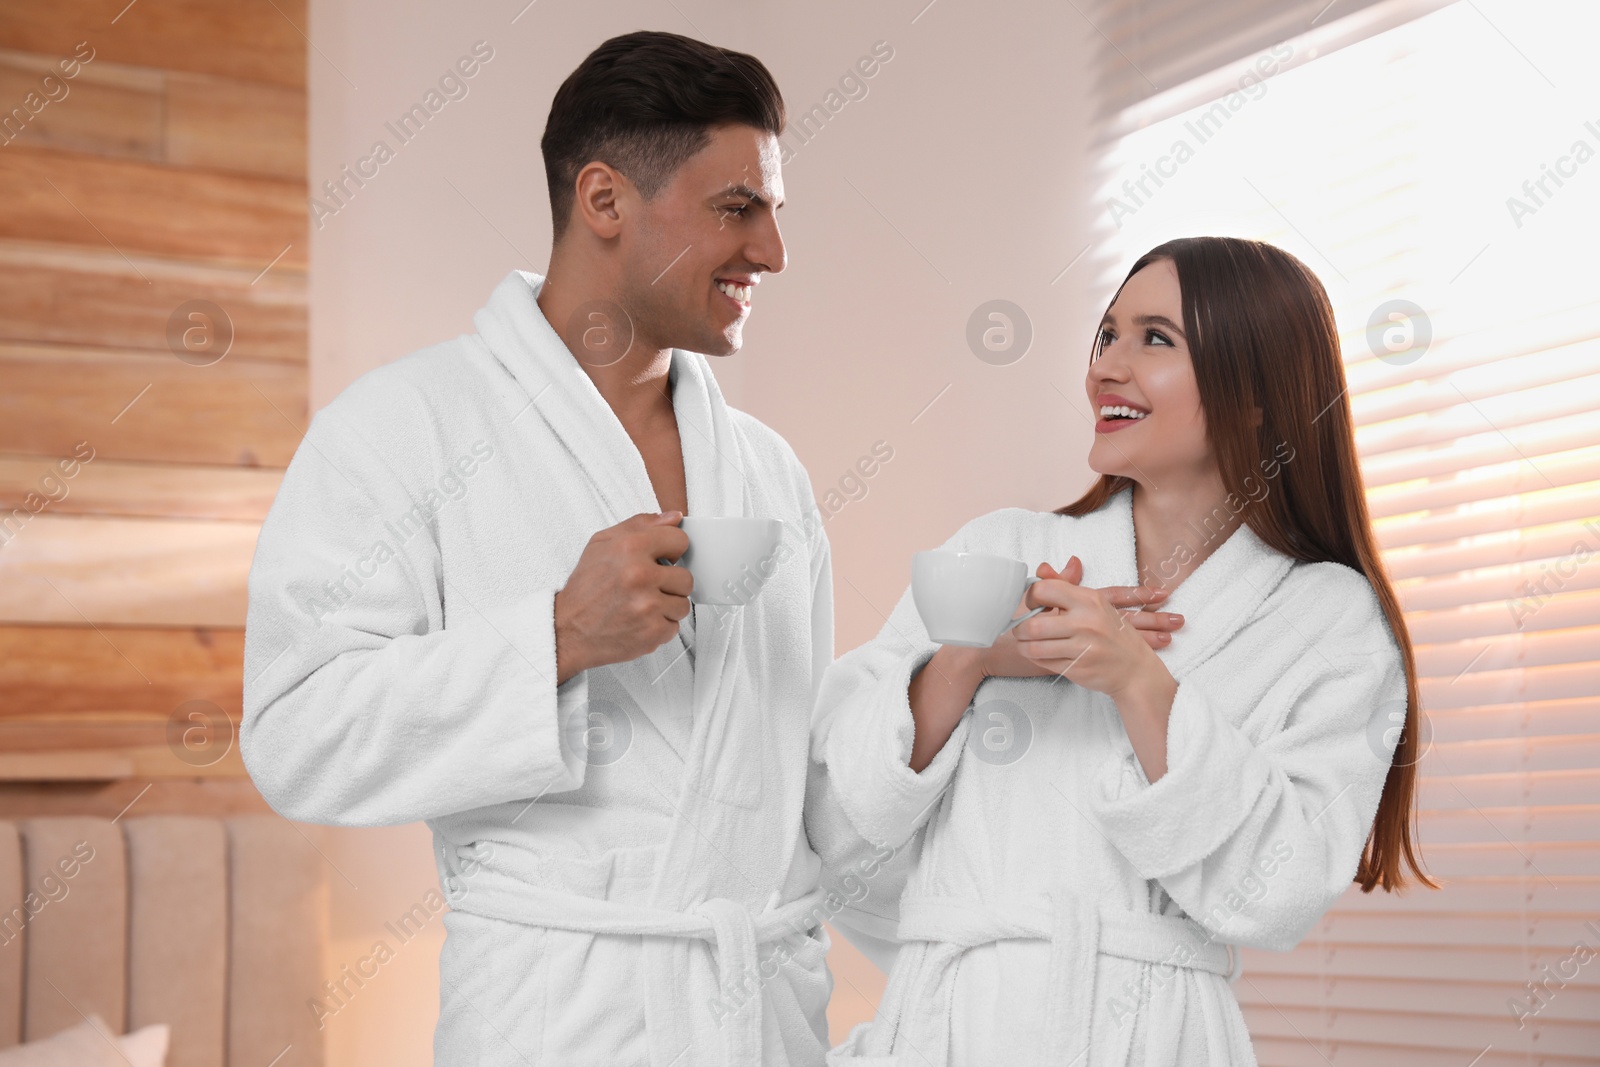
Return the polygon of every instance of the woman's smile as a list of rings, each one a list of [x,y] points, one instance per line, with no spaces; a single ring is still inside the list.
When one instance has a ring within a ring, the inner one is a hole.
[[[1096,433],[1111,433],[1128,427],[1147,418],[1150,414],[1149,410],[1133,403],[1118,395],[1107,393],[1097,397],[1096,404],[1098,417],[1095,426]]]

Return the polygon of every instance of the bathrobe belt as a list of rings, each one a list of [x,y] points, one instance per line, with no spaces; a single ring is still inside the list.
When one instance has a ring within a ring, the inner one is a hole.
[[[956,965],[966,949],[1005,939],[1043,939],[1051,941],[1045,1039],[1039,1063],[1089,1067],[1089,1049],[1105,1049],[1104,1035],[1090,1035],[1096,996],[1119,995],[1135,1010],[1141,993],[1095,990],[1097,956],[1106,955],[1156,964],[1152,981],[1173,980],[1177,968],[1207,971],[1233,979],[1237,977],[1234,946],[1212,940],[1201,926],[1186,918],[1100,907],[1072,893],[1061,892],[1052,899],[983,901],[959,897],[909,895],[901,902],[899,939],[932,943],[910,996],[897,1000],[921,1020],[890,1020],[890,1030],[909,1028],[911,1034],[937,1035],[932,1046],[917,1049],[934,1065],[946,1064]],[[1120,1027],[1109,1063],[1125,1064],[1133,1026]]]
[[[602,899],[503,878],[476,879],[465,887],[450,869],[446,879],[446,891],[461,892],[449,900],[452,909],[531,926],[598,935],[692,938],[709,942],[713,949],[724,1013],[715,1018],[724,1036],[725,1063],[730,1067],[749,1067],[762,1062],[762,985],[758,947],[808,932],[821,922],[825,892],[821,887],[789,903],[753,915],[745,905],[725,897],[712,898],[683,912],[646,905]],[[707,1063],[706,1051],[699,1051],[689,1062]],[[651,990],[657,996],[669,991]]]

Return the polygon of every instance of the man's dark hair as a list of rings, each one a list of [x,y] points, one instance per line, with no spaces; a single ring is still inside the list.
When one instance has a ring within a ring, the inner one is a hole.
[[[602,42],[565,80],[554,97],[541,143],[550,195],[555,239],[562,237],[573,206],[575,177],[585,165],[598,159],[627,176],[647,200],[658,193],[683,163],[710,142],[710,127],[731,123],[747,125],[778,135],[786,122],[783,100],[769,70],[755,57],[671,33],[641,30]]]

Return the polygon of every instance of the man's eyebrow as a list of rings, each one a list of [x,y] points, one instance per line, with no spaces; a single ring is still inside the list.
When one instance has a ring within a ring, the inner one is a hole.
[[[1181,337],[1185,336],[1183,329],[1169,318],[1159,315],[1140,315],[1133,318],[1134,325],[1145,326],[1163,326],[1175,332]],[[1103,317],[1101,321],[1102,326],[1109,324],[1115,325],[1115,317],[1109,310]]]
[[[747,185],[741,183],[732,184],[717,195],[719,197],[734,195],[749,200],[758,207],[768,207],[772,205],[765,196]],[[784,202],[781,198],[775,207],[781,208]]]

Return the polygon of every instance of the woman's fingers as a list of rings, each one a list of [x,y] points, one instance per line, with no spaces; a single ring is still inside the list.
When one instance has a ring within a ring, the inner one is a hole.
[[[1167,590],[1144,586],[1112,586],[1099,588],[1099,592],[1106,596],[1112,605],[1119,608],[1144,606],[1163,603],[1169,594]]]
[[[1147,631],[1174,631],[1184,624],[1183,616],[1175,613],[1147,611],[1128,611],[1121,613],[1123,620],[1134,628]]]
[[[1139,630],[1139,634],[1152,649],[1161,649],[1169,646],[1172,639],[1170,632],[1162,630]]]
[[[1091,605],[1100,599],[1098,590],[1086,589],[1061,577],[1044,579],[1031,585],[1026,592],[1024,602],[1030,609],[1036,607],[1050,607],[1067,609]]]
[[[1037,576],[1044,579],[1055,579],[1062,580],[1074,585],[1082,583],[1083,567],[1081,560],[1073,555],[1059,571],[1049,562],[1042,562],[1036,572]]]
[[[1158,650],[1170,646],[1172,632],[1182,627],[1184,619],[1177,613],[1143,610],[1166,600],[1169,591],[1145,586],[1126,586],[1087,588],[1081,587],[1082,562],[1074,555],[1060,571],[1048,562],[1040,564],[1037,573],[1042,580],[1030,586],[1024,597],[1023,608],[1044,607],[1054,609],[1019,624],[1014,631],[1020,646],[1026,645],[1029,658],[1039,660],[1071,658],[1070,645],[1064,643],[1079,638],[1081,611],[1104,610],[1103,604],[1115,609],[1123,624],[1132,627],[1150,648]]]
[[[1086,635],[1085,624],[1092,616],[1084,614],[1081,609],[1095,607],[1092,600],[1077,604],[1078,610],[1049,611],[1017,624],[1013,631],[1019,643],[1030,646],[1027,653],[1034,658],[1061,658],[1065,653],[1053,652],[1048,656],[1038,650],[1043,646],[1063,641],[1081,639]],[[1172,633],[1183,627],[1185,619],[1179,613],[1123,610],[1116,613],[1121,625],[1133,629],[1151,648],[1160,649],[1170,646]],[[1050,590],[1040,599],[1051,600]],[[1047,583],[1041,582],[1033,588],[1042,589]],[[1092,595],[1095,590],[1079,590]]]
[[[1137,586],[1115,586],[1101,587],[1096,590],[1104,596],[1112,606],[1122,608],[1147,606],[1162,603],[1169,595],[1169,590],[1141,585]],[[1078,557],[1072,556],[1059,571],[1050,562],[1042,562],[1035,573],[1040,579],[1061,581],[1073,585],[1082,585],[1083,563]]]
[[[1018,641],[1018,651],[1030,660],[1045,665],[1050,664],[1054,661],[1075,661],[1093,647],[1094,642],[1081,636],[1057,639]]]
[[[1119,611],[1123,622],[1135,629],[1150,647],[1158,650],[1169,646],[1171,642],[1172,632],[1182,627],[1184,622],[1183,617],[1175,613],[1148,611]]]

